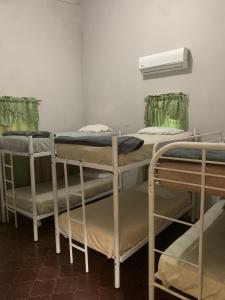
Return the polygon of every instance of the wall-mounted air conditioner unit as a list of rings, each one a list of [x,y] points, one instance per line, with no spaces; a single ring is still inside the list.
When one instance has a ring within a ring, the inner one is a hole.
[[[180,49],[170,50],[172,51],[163,52],[139,58],[139,68],[143,75],[148,75],[178,70],[183,70],[188,68],[189,54],[188,56],[189,50],[186,48],[178,48]]]

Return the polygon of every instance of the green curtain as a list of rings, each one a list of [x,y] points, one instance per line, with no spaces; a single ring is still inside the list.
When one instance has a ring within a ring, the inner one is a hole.
[[[38,130],[39,115],[38,112],[38,102],[35,98],[17,97],[6,96],[2,96],[0,99],[0,133],[11,130],[23,130],[21,131],[30,130]]]
[[[187,96],[182,93],[167,93],[169,94],[150,95],[145,98],[145,112],[144,121],[146,127],[150,126],[169,127],[187,130],[188,126],[188,103]]]
[[[20,130],[25,131],[27,130],[32,131],[38,130],[39,115],[38,112],[38,101],[34,98],[3,96],[0,99],[0,135],[4,132],[11,130],[20,131]],[[30,183],[29,168],[29,160],[25,157],[15,156],[14,161],[14,167],[15,187],[28,185]]]

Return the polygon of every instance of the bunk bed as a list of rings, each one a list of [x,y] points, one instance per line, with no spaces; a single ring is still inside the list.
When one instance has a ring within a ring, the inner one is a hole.
[[[14,213],[15,226],[18,227],[17,217],[17,213],[23,214],[33,220],[33,225],[34,241],[38,241],[38,227],[41,220],[54,214],[53,211],[53,202],[51,174],[49,174],[48,182],[43,182],[37,183],[35,173],[35,160],[38,158],[48,157],[50,162],[51,156],[51,148],[50,133],[45,131],[27,132],[28,131],[21,132],[7,132],[0,139],[1,162],[2,164],[1,189],[2,216],[4,222],[6,213],[6,220],[9,221],[9,212]],[[86,179],[88,183],[86,187],[86,191],[88,196],[88,201],[110,194],[112,191],[112,181],[111,177],[106,175],[99,178],[99,174],[93,174],[89,177],[88,173]],[[25,186],[17,187],[15,185],[15,174],[14,161],[17,156],[22,157],[27,157],[29,161],[30,184]],[[80,189],[79,176],[74,176],[70,178],[70,196],[73,207],[80,205]],[[65,201],[65,192],[63,188],[60,189],[60,211],[66,210]],[[99,136],[112,134],[107,132],[101,133],[93,133],[86,132],[85,135]],[[85,134],[77,131],[72,134],[79,136]],[[51,171],[50,163],[48,165]]]
[[[147,230],[148,230],[147,209],[147,189],[141,192],[137,187],[119,194],[118,183],[119,174],[123,172],[144,166],[149,164],[153,153],[160,142],[167,143],[177,140],[193,139],[192,132],[184,132],[183,134],[164,136],[166,135],[146,137],[142,134],[135,134],[135,138],[139,138],[144,141],[141,147],[126,154],[122,153],[118,150],[119,138],[115,136],[112,137],[111,145],[104,146],[90,145],[83,141],[73,143],[73,139],[55,139],[52,135],[52,151],[55,218],[56,252],[60,254],[60,233],[69,238],[70,261],[73,262],[73,256],[72,249],[75,248],[85,253],[85,263],[87,273],[88,271],[88,246],[114,259],[115,287],[120,288],[120,264],[148,241]],[[82,193],[82,208],[70,211],[69,197],[67,197],[67,212],[59,216],[58,210],[56,164],[64,164],[65,185],[66,191],[68,186],[67,171],[67,165],[74,165],[79,166],[81,179]],[[85,184],[83,177],[83,168],[91,168],[109,171],[113,173],[113,196],[85,207],[85,193],[83,188]],[[175,208],[173,212],[178,217],[193,208],[193,203],[184,197],[178,197],[179,199],[184,198],[186,204],[174,201],[175,205],[178,203],[178,212]],[[137,206],[140,199],[140,209],[134,209],[135,218],[131,221],[129,217],[130,211],[132,216],[133,207]],[[164,222],[158,227],[158,233],[170,224],[170,222]],[[165,206],[163,204],[168,195],[164,195],[162,202],[162,211]],[[85,246],[81,247],[80,244],[75,244],[73,240],[80,242]],[[132,237],[133,232],[136,232],[136,237]],[[129,213],[125,208],[129,205]],[[123,240],[127,240],[127,244],[123,244]],[[171,198],[176,198],[174,194]],[[104,214],[100,214],[103,210]],[[131,236],[131,240],[127,237]],[[131,135],[124,138],[129,138]],[[104,229],[107,224],[107,229]]]
[[[205,199],[206,195],[214,195],[220,197],[225,197],[225,174],[224,170],[225,162],[225,145],[221,139],[215,143],[209,142],[176,142],[165,146],[158,150],[152,159],[149,170],[149,217],[150,221],[149,234],[149,299],[154,300],[155,293],[154,292],[155,288],[159,288],[175,296],[180,299],[190,299],[188,295],[196,297],[198,300],[205,299],[224,299],[225,286],[224,277],[224,258],[222,253],[225,248],[223,233],[225,223],[224,204],[224,200],[217,201],[205,214]],[[167,215],[156,212],[157,197],[156,192],[158,186],[168,187],[179,190],[185,190],[200,194],[199,200],[200,204],[199,220],[195,224],[181,220],[168,217]],[[168,220],[186,225],[191,228],[165,251],[161,251],[155,248],[155,219],[159,219]],[[155,253],[161,254],[158,267],[158,272],[155,274]],[[157,279],[160,279],[162,283],[158,283]],[[174,287],[176,290],[169,288]]]

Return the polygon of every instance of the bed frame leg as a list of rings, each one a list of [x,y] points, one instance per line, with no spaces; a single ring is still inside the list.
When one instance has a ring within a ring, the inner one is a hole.
[[[34,240],[35,242],[38,241],[38,223],[37,218],[33,218],[33,228]]]
[[[53,196],[54,212],[54,216],[55,234],[56,252],[58,255],[61,251],[60,246],[60,236],[58,220],[58,203],[57,184],[57,175],[56,164],[55,157],[56,159],[55,146],[54,135],[55,134],[51,133],[51,156],[52,172],[52,176],[53,192]]]
[[[196,194],[197,193],[193,192],[191,194],[192,207],[191,214],[191,222],[194,223],[196,218]]]
[[[116,289],[120,288],[120,260],[117,258],[115,258],[114,263],[114,272],[115,282],[114,284]]]
[[[36,196],[36,188],[35,179],[34,160],[34,153],[33,144],[33,140],[32,136],[30,136],[28,137],[29,145],[29,153],[30,171],[31,187],[32,205],[33,221],[33,225],[34,241],[38,241],[38,232],[37,215]]]
[[[118,159],[118,144],[117,137],[113,135],[112,140],[112,151],[113,173],[113,209],[114,231],[114,260],[115,260],[114,265],[114,269],[115,283],[114,281],[115,288],[120,288],[120,240],[119,227],[120,229],[119,222],[119,182]]]

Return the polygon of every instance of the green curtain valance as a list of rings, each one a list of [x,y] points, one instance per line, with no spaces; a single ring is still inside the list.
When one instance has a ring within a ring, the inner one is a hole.
[[[145,112],[144,121],[146,127],[151,126],[170,127],[187,130],[188,126],[188,103],[187,96],[183,93],[167,93],[169,94],[150,95],[145,98]]]
[[[38,102],[36,98],[30,97],[31,98],[24,97],[20,97],[2,96],[0,99],[0,133],[9,130],[37,130],[38,128],[39,117],[38,110]]]

